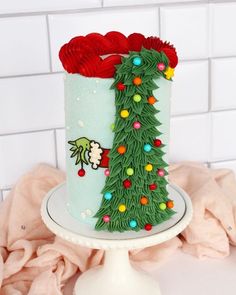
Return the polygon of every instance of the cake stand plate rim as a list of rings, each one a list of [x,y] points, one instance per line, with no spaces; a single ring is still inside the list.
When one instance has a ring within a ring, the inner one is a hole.
[[[78,221],[78,231],[75,232],[65,227],[56,220],[51,217],[51,213],[48,209],[48,203],[51,197],[55,196],[53,201],[62,202],[62,198],[59,199],[58,190],[67,184],[62,183],[48,192],[43,201],[41,207],[41,215],[44,223],[52,232],[63,239],[75,244],[96,249],[139,249],[144,247],[148,247],[162,243],[176,236],[186,228],[190,222],[193,214],[192,204],[190,199],[186,192],[176,185],[172,184],[169,184],[172,190],[178,193],[181,197],[180,201],[184,202],[185,208],[183,215],[178,219],[174,225],[160,232],[153,233],[152,231],[148,232],[145,231],[145,237],[143,230],[137,233],[135,233],[136,237],[134,237],[134,231],[127,232],[128,234],[127,238],[117,239],[112,239],[112,233],[103,232],[105,236],[97,237],[86,235],[82,232],[79,231],[79,226],[85,225]],[[63,213],[65,217],[72,218],[75,223],[75,219],[71,216],[69,216],[65,205],[65,209]],[[87,229],[93,234],[98,233],[93,229]],[[110,235],[109,239],[106,235]],[[157,224],[154,228],[159,226]],[[65,202],[65,195],[64,200]]]

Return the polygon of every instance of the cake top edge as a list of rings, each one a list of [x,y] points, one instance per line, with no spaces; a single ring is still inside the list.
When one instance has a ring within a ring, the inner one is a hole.
[[[78,36],[73,38],[67,43],[62,46],[59,52],[59,57],[64,68],[69,74],[80,74],[87,77],[110,78],[114,77],[117,65],[121,63],[123,55],[127,55],[131,52],[139,52],[144,48],[148,50],[153,50],[164,53],[169,61],[169,67],[174,68],[178,65],[178,58],[175,47],[171,44],[169,42],[163,41],[158,37],[153,36],[147,37],[139,33],[133,33],[126,37],[124,34],[116,31],[112,31],[103,35],[99,33],[91,33],[85,36]]]

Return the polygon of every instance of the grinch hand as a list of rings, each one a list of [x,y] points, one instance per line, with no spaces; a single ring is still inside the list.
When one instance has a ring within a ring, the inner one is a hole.
[[[91,167],[95,170],[99,167],[104,168],[108,168],[109,162],[108,154],[110,150],[111,149],[108,149],[102,148],[100,144],[94,140],[90,140],[85,137],[81,137],[73,141],[69,141],[68,143],[73,146],[70,149],[71,153],[72,151],[71,158],[76,157],[76,160],[75,165],[81,164],[81,169],[78,170],[78,175],[81,177],[85,176],[85,169],[84,171],[83,166],[84,164],[89,165],[87,164],[91,163]],[[88,161],[87,159],[88,156]]]

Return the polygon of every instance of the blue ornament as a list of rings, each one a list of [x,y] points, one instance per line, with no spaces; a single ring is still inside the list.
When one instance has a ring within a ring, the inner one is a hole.
[[[109,192],[107,192],[104,194],[104,198],[107,200],[111,200],[112,196],[113,195]]]
[[[133,60],[133,64],[136,66],[140,66],[142,62],[142,59],[139,57],[135,57]]]
[[[145,144],[144,147],[144,151],[146,152],[150,152],[152,148],[153,147],[149,144]]]
[[[135,228],[137,225],[137,224],[136,220],[131,220],[129,223],[129,224],[131,228]]]

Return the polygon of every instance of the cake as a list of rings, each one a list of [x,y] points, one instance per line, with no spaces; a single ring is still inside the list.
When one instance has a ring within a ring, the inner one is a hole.
[[[71,215],[79,221],[87,224],[97,230],[116,232],[150,230],[155,226],[171,218],[175,212],[174,203],[168,196],[168,157],[169,135],[171,83],[178,60],[175,48],[167,42],[163,42],[157,37],[146,37],[138,33],[133,33],[127,37],[119,32],[109,32],[105,35],[94,33],[73,38],[61,48],[59,56],[65,71],[66,163],[67,185],[67,207]]]

